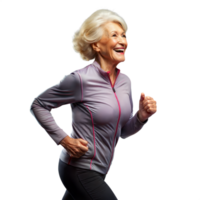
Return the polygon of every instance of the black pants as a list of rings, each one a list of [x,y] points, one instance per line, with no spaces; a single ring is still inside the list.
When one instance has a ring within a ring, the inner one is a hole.
[[[115,195],[112,191],[111,189],[104,180],[106,176],[106,175],[90,170],[75,167],[67,164],[60,160],[59,161],[59,174],[62,182],[66,189],[65,195],[64,196],[62,200],[117,200],[117,199]]]

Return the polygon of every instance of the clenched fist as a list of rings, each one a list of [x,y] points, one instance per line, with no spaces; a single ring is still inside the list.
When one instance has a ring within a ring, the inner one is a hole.
[[[68,136],[66,136],[60,143],[67,151],[69,153],[70,157],[78,158],[85,154],[88,150],[88,143],[87,141],[80,138],[76,139],[72,138]]]
[[[150,96],[152,95],[148,95],[144,92],[140,92],[139,95],[139,99],[137,101],[138,119],[139,118],[141,122],[143,122],[150,118],[155,116],[159,111],[159,104],[158,106],[159,101],[155,99],[155,97]]]

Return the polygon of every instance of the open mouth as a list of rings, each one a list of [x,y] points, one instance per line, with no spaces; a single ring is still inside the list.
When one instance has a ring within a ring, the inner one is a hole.
[[[123,54],[124,54],[124,49],[113,49],[116,53]]]

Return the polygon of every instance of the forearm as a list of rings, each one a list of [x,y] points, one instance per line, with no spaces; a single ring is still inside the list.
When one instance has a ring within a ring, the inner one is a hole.
[[[142,129],[143,125],[146,124],[147,120],[148,122],[148,119],[142,122],[142,119],[141,121],[138,115],[138,111],[133,117],[129,119],[129,121],[124,125],[126,126],[123,126],[121,133],[121,138],[125,139],[126,138],[136,133],[141,129]]]
[[[40,105],[37,101],[36,98],[31,106],[31,107],[30,111],[34,117],[35,117],[38,122],[46,131],[49,135],[55,142],[58,146],[59,144],[63,138],[65,138],[67,135],[56,123],[52,115],[49,110],[46,109],[41,106]]]

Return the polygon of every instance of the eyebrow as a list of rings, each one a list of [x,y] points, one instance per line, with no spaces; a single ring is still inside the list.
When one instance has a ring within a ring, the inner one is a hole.
[[[111,31],[110,33],[114,32],[117,33],[119,32],[115,31]],[[122,32],[122,34],[124,33],[126,32]]]

